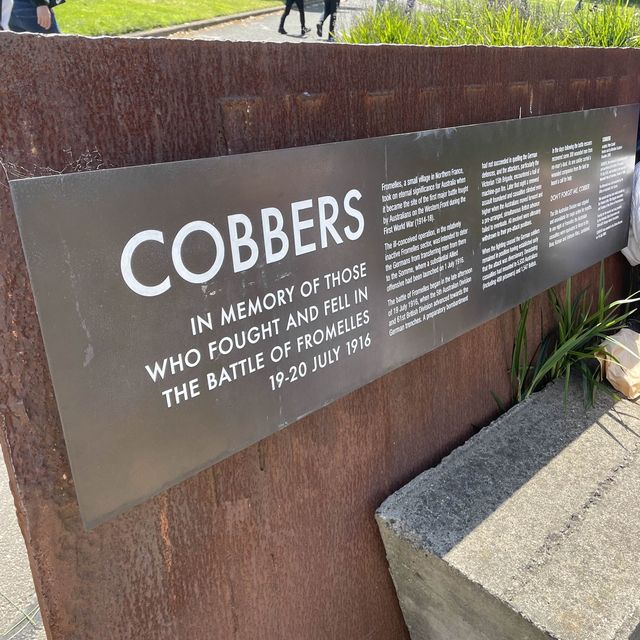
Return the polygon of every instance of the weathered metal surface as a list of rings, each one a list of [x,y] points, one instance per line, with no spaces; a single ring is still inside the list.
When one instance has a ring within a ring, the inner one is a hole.
[[[507,367],[517,315],[510,312],[375,382],[89,533],[82,529],[16,225],[3,176],[0,191],[0,400],[2,444],[49,637],[56,640],[147,639],[398,639],[407,637],[372,514],[381,501],[415,474],[434,463],[496,413],[490,391],[507,395]],[[0,35],[0,156],[6,173],[43,175],[56,171],[147,163],[287,147],[640,101],[640,50],[590,50],[315,46],[39,37]],[[624,265],[618,258],[608,261],[610,277],[622,288]],[[581,284],[596,280],[597,268],[578,277]]]

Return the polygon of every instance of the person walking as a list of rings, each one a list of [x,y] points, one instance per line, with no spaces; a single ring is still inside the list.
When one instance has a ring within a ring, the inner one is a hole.
[[[299,11],[301,27],[301,35],[304,36],[311,30],[305,26],[305,21],[304,0],[286,0],[284,13],[282,15],[278,31],[281,34],[287,34],[284,27],[285,25],[285,21],[289,14],[294,3],[295,3]]]
[[[335,27],[338,9],[340,4],[340,0],[324,0],[324,12],[322,17],[316,26],[317,33],[318,37],[323,38],[323,26],[326,19],[330,17],[328,41],[332,42],[335,38]]]
[[[53,9],[57,5],[62,4],[63,0],[14,0],[14,4],[9,23],[9,30],[16,32],[26,32],[47,34],[60,33]]]

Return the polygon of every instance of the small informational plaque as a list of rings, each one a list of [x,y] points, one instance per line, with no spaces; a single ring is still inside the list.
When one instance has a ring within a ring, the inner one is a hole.
[[[621,249],[626,244],[639,108],[633,105],[269,152],[14,181],[11,187],[83,520],[90,527],[257,441],[393,369],[412,360]]]

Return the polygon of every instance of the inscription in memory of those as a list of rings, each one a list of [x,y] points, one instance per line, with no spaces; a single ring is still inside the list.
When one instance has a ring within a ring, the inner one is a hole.
[[[625,246],[639,107],[626,106],[262,153],[18,181],[11,185],[83,520],[90,527],[195,472],[230,455],[387,372],[435,348]]]

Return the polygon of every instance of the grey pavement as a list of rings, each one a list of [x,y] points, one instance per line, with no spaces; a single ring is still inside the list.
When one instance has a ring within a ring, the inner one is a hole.
[[[307,0],[305,13],[306,19],[306,24],[311,30],[305,37],[301,37],[300,20],[295,5],[286,21],[285,28],[289,35],[282,35],[277,32],[282,11],[269,14],[226,23],[194,31],[179,32],[169,37],[178,38],[217,40],[266,41],[271,42],[319,42],[315,27],[323,12],[323,3],[311,3]],[[341,0],[340,8],[338,12],[336,30],[338,35],[347,31],[353,22],[362,12],[375,6],[375,0]],[[328,37],[329,17],[324,23],[324,41]]]
[[[24,541],[18,525],[13,498],[9,486],[6,467],[0,453],[0,640],[45,640],[46,638],[38,608]]]

